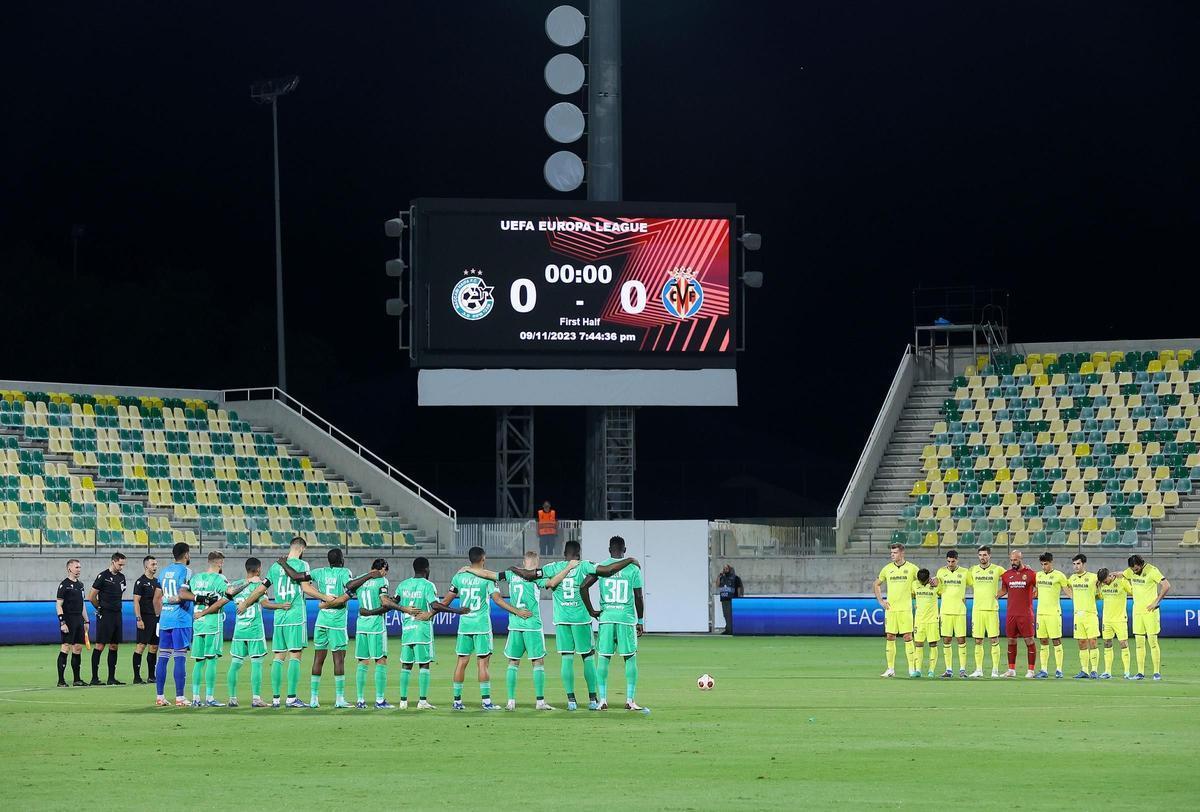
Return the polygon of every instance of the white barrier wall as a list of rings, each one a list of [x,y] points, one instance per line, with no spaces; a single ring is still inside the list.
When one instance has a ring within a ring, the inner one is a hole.
[[[643,572],[646,632],[709,632],[709,578],[708,523],[705,519],[680,521],[586,521],[582,523],[583,553],[588,560],[600,561],[606,559],[609,537],[619,535],[626,539],[626,553],[640,560]]]

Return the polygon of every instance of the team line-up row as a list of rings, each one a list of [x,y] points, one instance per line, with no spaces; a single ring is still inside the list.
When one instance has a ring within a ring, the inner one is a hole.
[[[960,568],[956,550],[946,552],[946,565],[933,574],[905,560],[904,544],[890,544],[891,561],[883,567],[874,583],[875,598],[885,610],[885,670],[881,677],[895,676],[896,637],[903,637],[910,678],[921,678],[927,644],[929,653],[928,676],[935,677],[938,639],[942,644],[945,666],[942,678],[953,678],[952,645],[958,643],[960,678],[983,677],[984,639],[988,639],[993,678],[1015,678],[1018,640],[1025,641],[1028,667],[1027,679],[1063,678],[1062,613],[1060,598],[1065,592],[1073,601],[1074,637],[1078,644],[1080,668],[1074,679],[1111,679],[1114,654],[1113,639],[1118,641],[1126,679],[1144,680],[1147,652],[1152,660],[1153,679],[1161,680],[1160,623],[1159,605],[1171,587],[1161,572],[1137,555],[1130,556],[1124,572],[1087,571],[1087,555],[1075,554],[1070,578],[1054,567],[1053,553],[1039,555],[1041,570],[1036,572],[1024,564],[1021,550],[1011,550],[1008,570],[991,562],[990,546],[978,547],[978,565]],[[999,598],[1007,598],[1008,669],[999,673]],[[1129,672],[1127,597],[1133,598],[1133,628],[1137,643],[1137,672]],[[972,589],[971,627],[974,639],[974,672],[967,674],[967,630],[966,589]],[[1097,642],[1102,636],[1105,652],[1105,671],[1099,672],[1100,654]],[[1035,637],[1040,644],[1041,668],[1036,670]],[[1097,609],[1097,597],[1103,604],[1103,634]]]
[[[555,710],[545,701],[545,639],[539,607],[541,589],[552,591],[554,626],[568,711],[576,709],[575,656],[582,660],[590,710],[606,710],[609,669],[612,656],[624,658],[627,711],[650,712],[636,703],[638,638],[643,634],[642,572],[636,560],[625,556],[625,541],[617,535],[610,540],[608,560],[599,563],[583,560],[578,542],[566,543],[563,560],[542,565],[536,552],[525,553],[523,565],[498,574],[486,568],[486,551],[475,546],[441,599],[430,580],[428,559],[414,559],[412,576],[390,590],[388,561],[376,558],[370,571],[356,578],[345,566],[341,549],[328,551],[328,566],[312,570],[304,559],[307,543],[294,538],[287,556],[273,563],[264,576],[259,558],[245,560],[245,577],[232,582],[225,577],[223,553],[209,552],[205,572],[191,572],[189,545],[175,544],[172,564],[158,573],[156,560],[148,556],[133,595],[139,640],[135,655],[135,682],[141,682],[139,668],[142,649],[150,649],[149,674],[157,689],[156,705],[166,708],[166,663],[172,660],[177,706],[237,708],[240,671],[250,661],[251,707],[319,707],[319,690],[326,660],[333,659],[336,708],[372,708],[366,693],[367,672],[374,666],[374,708],[387,709],[388,641],[384,615],[391,610],[402,614],[400,708],[408,708],[412,671],[418,674],[417,709],[435,709],[429,700],[434,614],[447,612],[459,615],[452,709],[463,710],[462,687],[470,658],[476,659],[482,709],[501,710],[491,699],[490,669],[493,641],[489,603],[510,613],[506,647],[507,710],[514,710],[520,661],[530,659],[538,710]],[[116,648],[121,642],[121,597],[125,589],[122,554],[98,575],[88,596],[97,613],[92,685],[98,683],[99,652],[109,648],[109,684],[123,684],[115,679]],[[83,685],[77,668],[88,624],[77,560],[71,560],[56,601],[62,641],[58,664],[59,686],[64,686],[66,655],[74,651],[75,685]],[[297,697],[302,655],[308,645],[306,597],[320,602],[312,640],[315,650],[308,703]],[[215,698],[216,665],[223,652],[225,609],[231,602],[236,608],[227,679],[228,703]],[[347,603],[354,597],[358,602],[354,647],[357,699],[353,706],[345,696],[345,662],[349,639]],[[268,653],[263,611],[273,611],[270,676],[272,696],[269,706],[261,694],[262,664]],[[185,695],[188,655],[192,661],[192,702]],[[593,606],[589,588],[599,584],[599,608]],[[508,599],[501,594],[499,581],[508,581]]]

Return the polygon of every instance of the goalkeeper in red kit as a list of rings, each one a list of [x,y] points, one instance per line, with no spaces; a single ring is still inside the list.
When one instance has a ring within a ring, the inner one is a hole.
[[[1013,550],[1010,554],[1010,568],[1003,574],[999,597],[1007,597],[1006,634],[1008,641],[1008,671],[1002,676],[1010,678],[1017,676],[1015,669],[1017,653],[1018,639],[1024,638],[1028,660],[1027,678],[1033,679],[1036,660],[1036,651],[1034,637],[1035,629],[1032,605],[1036,586],[1036,572],[1024,565],[1021,551]]]

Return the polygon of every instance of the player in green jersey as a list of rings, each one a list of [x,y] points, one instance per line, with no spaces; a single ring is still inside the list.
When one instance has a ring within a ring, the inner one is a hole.
[[[262,610],[286,608],[263,599],[271,583],[261,576],[261,561],[251,556],[245,563],[246,578],[232,583],[227,590],[227,595],[236,603],[235,626],[230,648],[231,664],[227,675],[228,707],[238,707],[237,689],[239,673],[247,656],[251,661],[252,707],[268,707],[261,699],[262,661],[266,654],[266,644],[262,616]]]
[[[275,591],[275,603],[288,604],[289,609],[275,611],[272,638],[273,660],[271,667],[272,707],[279,707],[283,676],[285,655],[287,659],[287,707],[306,708],[307,704],[297,698],[297,693],[301,669],[301,658],[307,643],[307,607],[303,597],[307,596],[319,600],[333,600],[335,596],[328,596],[315,589],[310,581],[298,581],[288,575],[283,566],[289,566],[296,575],[303,575],[309,573],[309,565],[302,559],[308,543],[301,537],[297,536],[292,539],[287,557],[276,562],[268,572],[268,579],[272,581]]]
[[[1112,642],[1114,638],[1118,640],[1126,679],[1130,679],[1130,653],[1128,647],[1129,622],[1127,600],[1132,594],[1132,586],[1119,573],[1111,572],[1106,568],[1102,568],[1097,572],[1098,586],[1097,592],[1103,602],[1103,625],[1102,634],[1105,650],[1105,670],[1100,675],[1100,679],[1111,679],[1114,656]]]
[[[525,573],[536,577],[526,579],[514,571],[507,576],[509,584],[509,599],[513,605],[531,612],[530,618],[515,618],[510,621],[505,648],[505,655],[509,661],[506,677],[507,697],[506,710],[513,711],[517,708],[515,697],[521,657],[529,656],[532,666],[537,710],[555,710],[545,701],[545,675],[544,660],[546,652],[543,625],[540,609],[540,592],[542,588],[555,589],[577,568],[579,561],[572,561],[549,579],[543,574],[539,577],[540,555],[535,551],[526,551],[523,562]]]
[[[295,571],[284,558],[277,562],[288,577],[301,586],[306,595],[317,597],[321,601],[313,637],[315,651],[310,680],[310,707],[319,707],[319,690],[323,667],[329,653],[333,654],[335,680],[335,708],[348,708],[352,706],[345,700],[345,655],[348,643],[347,611],[345,604],[358,586],[370,579],[370,574],[353,580],[351,571],[344,567],[344,557],[341,548],[333,548],[326,553],[329,566],[304,573]],[[306,581],[316,592],[303,589]],[[346,597],[339,603],[338,596]]]
[[[457,661],[454,673],[452,710],[465,710],[462,700],[462,687],[466,669],[472,655],[476,657],[482,708],[489,711],[501,709],[491,702],[489,665],[492,652],[492,628],[488,600],[522,620],[532,616],[529,610],[516,608],[503,598],[495,583],[481,577],[474,572],[461,571],[453,577],[448,591],[441,602],[449,606],[456,598],[467,611],[460,619],[456,644]],[[467,552],[472,568],[484,569],[486,563],[486,551],[480,547],[473,547]]]
[[[187,583],[187,589],[195,598],[193,624],[192,657],[194,661],[192,682],[193,692],[192,707],[224,707],[224,703],[217,702],[215,698],[216,666],[222,650],[224,613],[223,608],[228,601],[226,594],[228,583],[222,573],[224,557],[220,551],[212,551],[208,555],[206,572],[193,574]],[[201,681],[205,688],[205,702],[201,701]]]
[[[369,610],[360,610],[360,615],[384,614],[390,610],[402,612],[401,687],[399,709],[403,710],[408,708],[408,694],[413,666],[419,666],[419,694],[418,709],[427,710],[437,709],[427,700],[430,681],[430,668],[433,661],[433,616],[440,612],[465,614],[467,609],[460,607],[448,607],[438,600],[436,588],[429,580],[429,560],[423,556],[413,560],[414,576],[397,585],[394,600],[385,595],[381,596],[382,607]]]
[[[355,707],[362,710],[368,707],[365,697],[368,664],[374,661],[375,709],[391,709],[395,707],[386,701],[388,643],[385,619],[381,610],[383,601],[388,595],[388,562],[381,558],[373,560],[371,572],[374,576],[357,588],[356,593],[359,604],[359,613],[356,625],[355,644],[357,701]]]
[[[628,557],[609,565],[597,565],[590,561],[581,561],[581,544],[577,541],[567,541],[564,546],[564,560],[545,564],[539,573],[512,566],[509,570],[527,580],[534,580],[540,577],[548,578],[553,582],[556,577],[565,573],[563,580],[553,588],[553,618],[556,634],[556,647],[561,659],[561,676],[567,697],[567,711],[577,710],[575,691],[575,655],[582,659],[584,677],[589,694],[589,710],[599,710],[596,677],[593,620],[580,598],[580,586],[588,575],[607,577],[629,566],[639,564],[635,558]]]
[[[599,619],[598,648],[600,659],[597,677],[599,710],[607,710],[607,687],[609,668],[613,654],[619,654],[625,658],[626,694],[625,709],[648,714],[650,709],[639,706],[635,701],[638,676],[637,652],[638,638],[644,633],[644,612],[642,571],[639,566],[631,565],[619,572],[601,579],[597,574],[587,574],[581,586],[581,596],[590,615]],[[609,543],[609,558],[602,565],[612,565],[625,556],[625,540],[619,536],[612,536]],[[595,611],[591,603],[589,588],[600,579],[600,612]]]
[[[1081,666],[1080,672],[1075,675],[1073,679],[1099,679],[1099,652],[1096,639],[1100,636],[1099,621],[1096,610],[1097,575],[1086,570],[1087,555],[1080,553],[1073,557],[1073,573],[1068,579],[1073,605],[1073,635],[1077,641]]]

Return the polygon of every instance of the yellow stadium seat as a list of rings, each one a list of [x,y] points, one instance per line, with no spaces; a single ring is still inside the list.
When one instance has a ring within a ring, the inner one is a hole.
[[[1013,533],[1011,542],[1013,546],[1025,546],[1029,544],[1030,537],[1028,531],[1021,530]]]
[[[935,532],[929,532],[924,535],[922,546],[925,547],[937,547],[939,542],[939,535]]]
[[[1180,546],[1200,546],[1200,532],[1194,529],[1185,532]]]
[[[1102,544],[1102,535],[1098,530],[1084,533],[1082,544],[1089,546],[1094,546]]]
[[[1163,371],[1162,361],[1158,360],[1152,360],[1147,365],[1146,373],[1152,374]]]
[[[1087,518],[1082,521],[1081,528],[1083,532],[1088,533],[1099,530],[1099,522],[1094,518]]]

